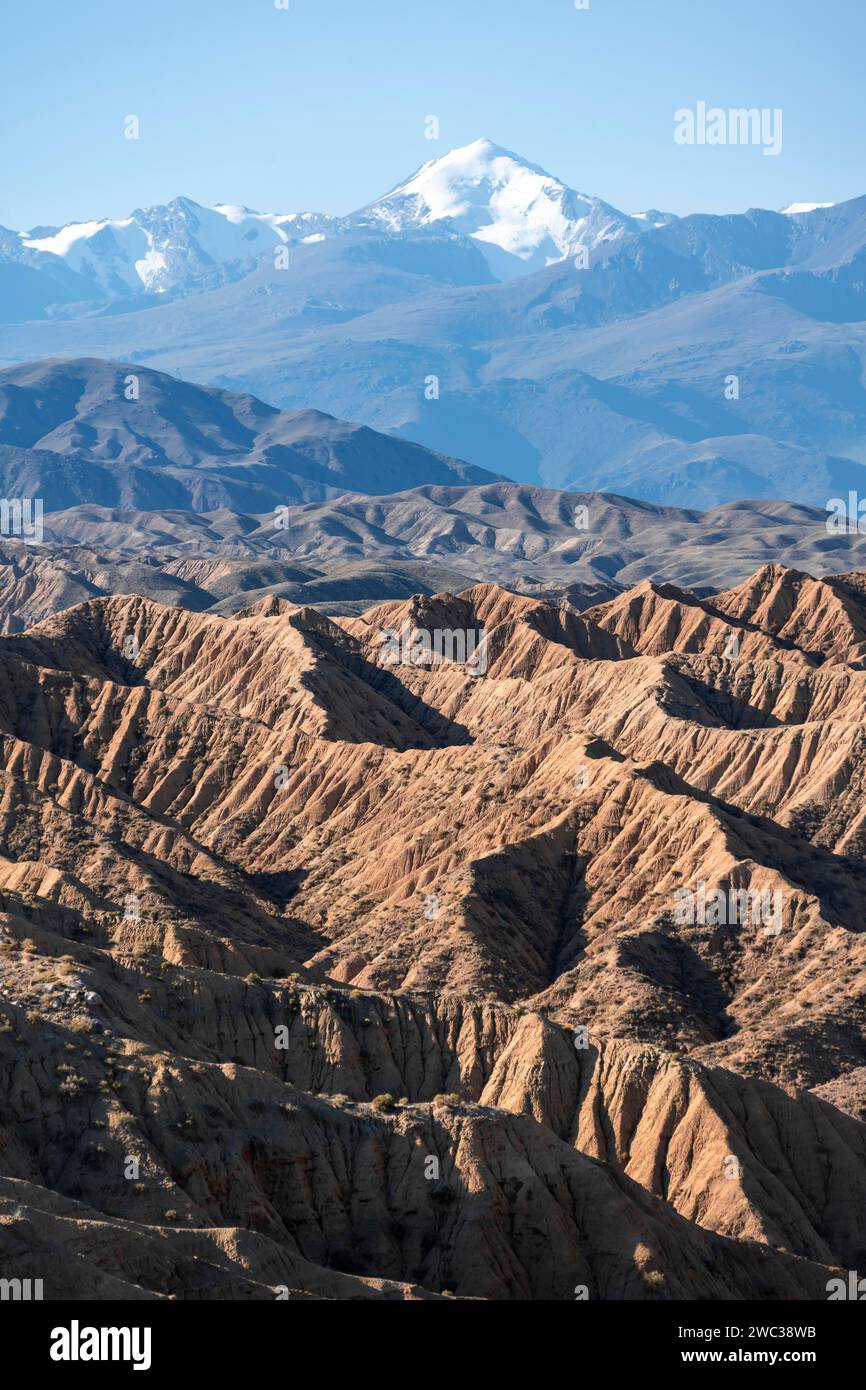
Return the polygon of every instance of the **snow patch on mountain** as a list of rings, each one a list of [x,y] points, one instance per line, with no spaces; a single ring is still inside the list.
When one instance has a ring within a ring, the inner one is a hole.
[[[582,247],[589,251],[605,242],[614,240],[635,229],[631,219],[601,200],[573,191],[546,171],[484,138],[426,163],[412,177],[353,216],[352,222],[377,224],[393,234],[405,234],[415,229],[442,223],[477,242],[500,280],[522,275],[563,259]]]
[[[19,233],[22,249],[58,257],[72,270],[95,282],[102,290],[115,293],[140,287],[146,282],[136,268],[139,263],[147,270],[150,255],[154,248],[144,229],[138,225],[133,217],[120,220],[91,221],[70,224],[49,235],[32,238],[25,233]]]
[[[819,210],[833,207],[835,204],[831,202],[796,202],[781,210],[783,215],[797,215],[804,214]]]
[[[648,210],[631,214],[631,220],[645,224],[645,229],[653,229],[663,227],[679,220],[676,214],[660,211],[653,208]]]

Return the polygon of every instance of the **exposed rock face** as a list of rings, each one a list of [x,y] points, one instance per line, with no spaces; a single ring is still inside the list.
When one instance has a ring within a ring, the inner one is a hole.
[[[357,618],[334,619],[270,595],[229,618],[129,597],[93,598],[0,641],[0,1263],[4,1277],[44,1277],[47,1297],[416,1299],[451,1295],[491,1299],[824,1297],[832,1268],[856,1268],[866,1252],[866,859],[862,576],[820,581],[770,565],[736,589],[705,599],[649,582],[579,616],[489,585],[384,604]],[[388,649],[406,633],[483,635],[483,660],[452,659],[434,644]]]

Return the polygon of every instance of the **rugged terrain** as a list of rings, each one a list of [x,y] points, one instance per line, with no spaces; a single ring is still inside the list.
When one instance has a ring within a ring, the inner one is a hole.
[[[176,509],[145,510],[84,504],[44,512],[41,543],[8,533],[0,541],[0,631],[14,632],[87,598],[135,593],[190,610],[232,614],[262,598],[276,597],[334,614],[358,615],[378,601],[468,588],[478,581],[494,584],[580,612],[645,580],[677,583],[701,595],[738,584],[770,559],[823,577],[866,564],[866,532],[828,530],[828,513],[785,501],[742,501],[704,512],[655,506],[612,494],[570,493],[500,482],[473,486],[426,485],[382,496],[345,495],[327,502],[287,505],[276,513],[250,514],[223,508],[205,513]]]
[[[333,617],[269,594],[228,615],[130,595],[95,596],[0,639],[0,1261],[5,1277],[44,1278],[46,1298],[824,1299],[829,1277],[866,1259],[866,736],[866,579],[858,570],[823,579],[773,563],[732,588],[700,596],[653,578],[578,613],[490,584],[390,600],[357,616]],[[484,660],[475,669],[435,657],[391,664],[382,637],[405,631],[485,633]],[[679,916],[678,892],[770,893],[774,915]]]
[[[580,612],[646,579],[678,583],[702,595],[736,584],[771,559],[822,576],[861,567],[866,553],[866,524],[857,513],[858,497],[827,492],[824,508],[771,498],[733,501],[706,511],[657,505],[614,493],[569,492],[517,483],[410,443],[312,411],[282,412],[249,395],[202,388],[135,364],[86,360],[26,363],[0,372],[0,631],[14,632],[89,597],[135,593],[194,611],[232,614],[262,598],[277,597],[334,614],[357,616],[376,602],[492,583]],[[498,465],[498,447],[493,439],[487,456]],[[789,475],[800,463],[792,457],[784,463]]]

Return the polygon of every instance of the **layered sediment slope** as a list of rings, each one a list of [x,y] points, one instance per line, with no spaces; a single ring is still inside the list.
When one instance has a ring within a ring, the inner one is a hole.
[[[856,1268],[866,1249],[866,908],[864,578],[857,572],[822,581],[770,564],[739,587],[706,598],[651,581],[578,615],[490,585],[397,601],[339,620],[271,596],[228,618],[132,597],[91,598],[0,642],[0,1250],[4,1276],[45,1278],[46,1297],[633,1299],[823,1298],[833,1268]]]

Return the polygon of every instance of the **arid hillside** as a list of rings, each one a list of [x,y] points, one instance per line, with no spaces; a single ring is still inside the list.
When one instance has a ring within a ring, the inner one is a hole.
[[[827,1279],[866,1260],[866,580],[859,571],[823,579],[770,563],[739,585],[709,596],[650,579],[580,613],[485,583],[461,591],[392,599],[357,616],[331,617],[271,594],[228,616],[133,595],[89,598],[0,639],[0,1260],[5,1277],[44,1278],[46,1299],[825,1299]]]
[[[645,582],[679,585],[702,597],[737,586],[770,561],[822,578],[863,569],[866,559],[866,528],[835,526],[827,511],[780,500],[737,501],[705,511],[659,506],[611,493],[568,493],[504,481],[474,486],[425,485],[382,496],[344,495],[322,503],[294,503],[256,514],[221,507],[205,512],[166,507],[155,510],[87,503],[48,511],[16,529],[14,509],[6,518],[0,544],[0,633],[17,633],[52,614],[92,598],[134,594],[190,610],[229,616],[265,598],[279,598],[337,616],[358,616],[379,602],[493,584],[579,613]],[[6,490],[20,489],[26,481],[16,474]]]

